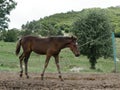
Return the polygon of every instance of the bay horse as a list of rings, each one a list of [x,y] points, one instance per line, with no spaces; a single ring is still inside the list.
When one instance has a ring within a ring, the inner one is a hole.
[[[24,59],[25,69],[25,74],[27,78],[29,78],[27,65],[28,61],[29,58],[32,51],[38,54],[45,55],[46,55],[46,58],[44,67],[43,71],[41,75],[41,80],[43,80],[44,74],[45,71],[48,65],[49,61],[52,55],[55,59],[55,61],[59,75],[59,77],[61,80],[61,81],[63,80],[62,77],[59,64],[59,54],[61,50],[61,49],[66,48],[68,47],[75,55],[77,58],[80,54],[80,53],[78,49],[77,38],[72,36],[73,37],[58,36],[54,37],[56,36],[52,37],[42,38],[35,36],[25,36],[20,39],[19,40],[16,47],[16,55],[18,55],[20,51],[21,45],[23,50],[23,51],[21,55],[19,56],[20,62],[20,66],[21,70],[20,73],[20,77],[22,77],[23,73],[23,69],[22,62]]]

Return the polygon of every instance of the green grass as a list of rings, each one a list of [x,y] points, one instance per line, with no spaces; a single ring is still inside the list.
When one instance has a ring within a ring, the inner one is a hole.
[[[60,54],[60,63],[61,71],[65,73],[69,73],[71,72],[70,69],[72,69],[74,67],[79,67],[84,69],[79,72],[82,73],[108,73],[113,71],[114,69],[114,62],[111,58],[105,59],[101,58],[99,59],[97,64],[96,65],[96,70],[93,70],[89,69],[90,65],[90,64],[86,56],[75,57],[72,52],[68,49],[63,49]],[[15,54],[16,43],[13,43],[3,42],[1,40],[0,45],[0,71],[13,71],[18,72],[20,71],[19,64],[19,60],[17,56]],[[45,60],[45,56],[43,55],[38,55],[34,53],[32,53],[30,58],[29,61],[28,66],[29,72],[42,72],[44,65]],[[55,66],[54,58],[52,57],[46,70],[46,72],[57,72],[56,65]],[[120,53],[120,44],[118,42],[120,42],[120,39],[117,39],[116,43],[117,43],[117,55],[118,53],[119,51]],[[120,61],[118,62],[117,63],[117,70],[119,70],[120,72]]]

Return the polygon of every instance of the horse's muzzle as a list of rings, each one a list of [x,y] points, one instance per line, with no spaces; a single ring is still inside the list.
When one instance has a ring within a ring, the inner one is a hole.
[[[78,57],[81,55],[79,54],[74,55],[77,57]]]

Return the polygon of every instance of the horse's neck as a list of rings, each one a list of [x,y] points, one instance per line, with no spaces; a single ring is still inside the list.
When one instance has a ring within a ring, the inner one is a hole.
[[[65,40],[57,42],[60,44],[60,48],[62,49],[67,47],[67,40]]]
[[[56,37],[58,38],[51,37],[49,40],[50,43],[56,45],[57,47],[57,49],[62,49],[67,47],[68,39],[66,38],[60,37]]]

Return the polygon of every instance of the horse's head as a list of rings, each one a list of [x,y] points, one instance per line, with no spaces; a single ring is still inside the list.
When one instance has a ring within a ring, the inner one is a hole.
[[[72,38],[71,36],[67,45],[67,47],[69,47],[76,57],[80,56],[80,53],[78,47],[77,38],[72,36]]]

